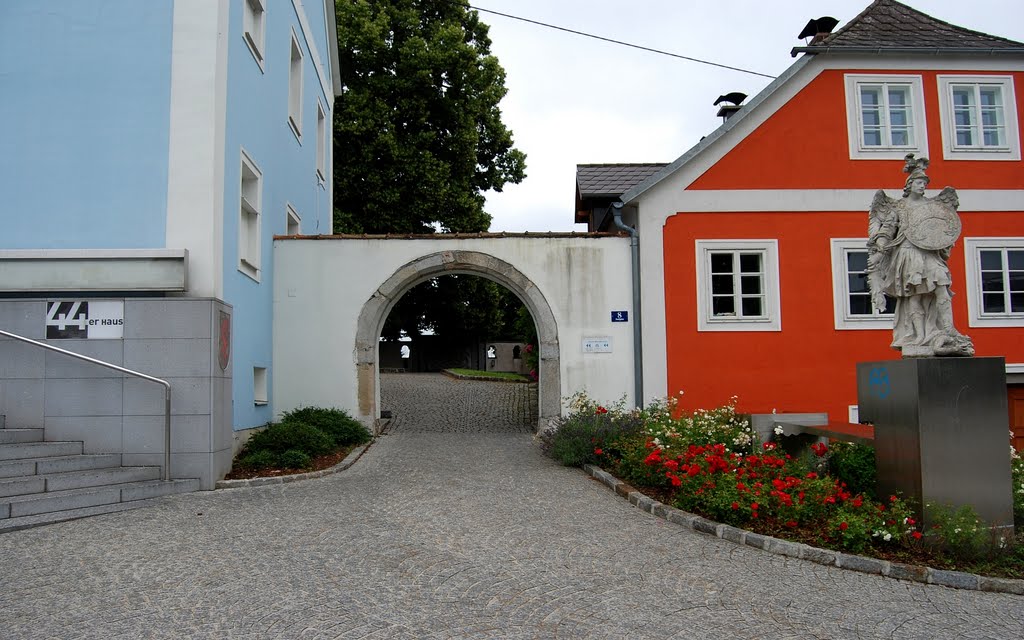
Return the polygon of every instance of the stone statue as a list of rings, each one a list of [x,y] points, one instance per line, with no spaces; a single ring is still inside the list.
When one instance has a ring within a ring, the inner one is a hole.
[[[925,173],[929,160],[908,154],[903,172],[908,173],[902,199],[894,200],[879,190],[874,197],[869,214],[868,273],[873,306],[880,311],[886,307],[886,295],[896,300],[892,347],[901,351],[904,358],[942,356],[974,356],[974,348],[970,338],[959,333],[954,327],[951,304],[951,277],[947,262],[951,249],[961,232],[961,224],[957,210],[960,202],[954,188],[946,186],[934,199],[923,196],[930,179]]]

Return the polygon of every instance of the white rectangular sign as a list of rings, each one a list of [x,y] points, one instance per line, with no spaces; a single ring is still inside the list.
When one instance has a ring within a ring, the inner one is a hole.
[[[583,353],[612,353],[612,337],[598,337],[596,338],[584,338],[582,343]]]
[[[46,339],[123,339],[124,311],[124,300],[85,300],[83,301],[52,301],[47,303],[46,330]]]

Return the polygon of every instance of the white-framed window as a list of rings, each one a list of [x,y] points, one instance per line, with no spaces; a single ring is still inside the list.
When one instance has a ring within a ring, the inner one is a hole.
[[[1024,237],[991,237],[987,238],[964,238],[965,268],[970,327],[1024,327]]]
[[[326,161],[327,139],[326,115],[322,104],[318,99],[317,104],[317,124],[316,137],[317,141],[316,160],[316,170],[318,181],[323,185],[326,181]]]
[[[921,76],[905,75],[878,75],[846,74],[845,78],[846,100],[850,154],[851,159],[902,159],[907,154],[927,151],[927,133],[925,123],[923,84]]]
[[[837,238],[831,240],[834,312],[834,321],[836,330],[859,329],[892,329],[895,306],[895,300],[887,297],[887,305],[884,312],[877,311],[873,306],[867,276],[868,251],[866,238]]]
[[[938,78],[944,157],[948,159],[979,160],[1020,160],[1020,152],[1013,78],[1009,76],[990,76],[940,75]]]
[[[260,277],[260,223],[262,200],[262,173],[248,154],[242,149],[241,156],[240,202],[239,212],[238,269],[258,282]]]
[[[286,205],[286,235],[301,235],[301,219],[299,215],[295,210],[290,203]]]
[[[781,322],[777,240],[696,240],[696,258],[698,331],[781,331]]]
[[[291,35],[289,74],[288,111],[288,124],[301,143],[302,127],[301,113],[302,109],[303,79],[303,56],[301,44],[293,28]]]
[[[265,0],[241,0],[243,12],[243,37],[250,51],[262,70],[264,66],[264,53],[266,12]]]
[[[254,404],[258,406],[266,406],[269,402],[267,369],[264,367],[253,367],[253,390]]]

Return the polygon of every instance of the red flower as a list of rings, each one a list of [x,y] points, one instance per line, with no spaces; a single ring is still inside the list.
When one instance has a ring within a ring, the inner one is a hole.
[[[759,509],[759,505],[757,502],[753,502],[752,504],[751,502],[751,508],[753,511],[757,511]]]
[[[664,467],[672,471],[676,471],[679,466],[678,460],[668,460],[664,462]]]
[[[844,521],[840,523],[839,528],[842,531],[846,531],[848,528],[848,523]]]
[[[911,535],[916,540],[918,540],[922,538],[922,533],[918,531],[914,531]]]
[[[892,502],[896,502],[898,498],[894,495],[891,495],[889,501]]]
[[[601,448],[597,448],[594,450],[594,454],[599,456],[603,454],[603,450]]]
[[[852,502],[853,507],[858,507],[862,506],[863,502],[863,501],[862,497],[858,495]]]
[[[818,474],[815,472],[809,472],[806,476],[806,478],[810,479],[814,479],[818,478]]]
[[[786,526],[792,528],[794,528],[798,526],[797,522],[793,520],[790,520],[786,522]]]
[[[596,409],[595,413],[598,415],[604,414],[608,413],[608,410],[602,406],[598,406]]]
[[[737,510],[739,509],[739,505],[738,502],[733,502],[731,505],[732,510]]]
[[[905,522],[909,525],[912,526],[916,524],[916,523],[915,519],[911,518],[908,517]]]
[[[827,445],[823,443],[816,443],[811,445],[811,449],[818,457],[822,457],[827,453],[828,449]]]

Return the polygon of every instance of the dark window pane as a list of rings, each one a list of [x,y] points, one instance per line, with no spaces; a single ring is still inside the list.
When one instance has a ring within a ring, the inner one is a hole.
[[[740,254],[740,269],[741,273],[761,273],[761,254]]]
[[[1024,250],[1007,250],[1008,258],[1008,265],[1010,270],[1024,270]]]
[[[741,302],[742,306],[742,313],[743,317],[762,316],[762,301],[760,297],[744,297]]]
[[[1011,311],[1015,313],[1024,313],[1024,293],[1011,293],[1010,300],[1011,298]]]
[[[758,294],[762,293],[761,286],[761,276],[741,276],[741,293],[746,294]]]
[[[1005,300],[1002,294],[987,294],[983,294],[983,311],[987,313],[1001,313],[1005,312]]]
[[[730,275],[712,275],[712,293],[717,295],[724,294],[733,294],[733,277]]]
[[[867,251],[849,251],[846,253],[847,261],[847,270],[850,272],[862,272],[866,270],[867,266]]]
[[[849,299],[849,313],[852,315],[872,315],[872,312],[870,302],[870,296],[864,295],[851,295]]]
[[[1004,291],[1004,284],[1002,274],[1001,272],[982,272],[982,290],[986,292],[1000,292]]]
[[[733,269],[733,257],[731,253],[711,253],[711,269],[712,273],[731,273]]]
[[[735,310],[734,303],[734,299],[731,297],[713,297],[712,302],[712,311],[714,316],[725,315],[734,315]]]
[[[1017,292],[1024,291],[1024,272],[1011,272],[1009,280],[1009,290],[1012,292]]]
[[[856,293],[863,293],[869,291],[866,274],[854,274],[850,273],[848,277],[848,281],[849,291],[851,294]]]
[[[984,250],[979,252],[980,254],[980,261],[982,270],[1002,270],[1002,256],[1000,251],[990,251]]]

